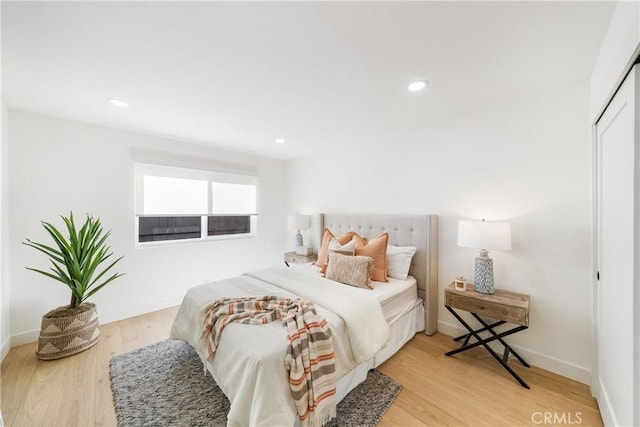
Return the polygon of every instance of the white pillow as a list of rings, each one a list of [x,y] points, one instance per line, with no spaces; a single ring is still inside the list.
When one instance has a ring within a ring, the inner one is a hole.
[[[355,250],[356,242],[355,238],[343,245],[341,245],[337,239],[333,238],[329,243],[327,253],[336,253],[344,255],[353,256],[355,255]],[[325,273],[328,265],[328,256],[324,265],[321,270],[321,273]]]
[[[344,254],[349,253],[353,256],[355,254],[356,242],[355,238],[342,246],[337,239],[333,238],[330,242],[328,248],[329,252],[336,252]]]
[[[416,251],[416,247],[412,246],[400,247],[398,246],[388,245],[386,254],[387,262],[387,276],[398,279],[405,280],[408,276],[412,258]]]

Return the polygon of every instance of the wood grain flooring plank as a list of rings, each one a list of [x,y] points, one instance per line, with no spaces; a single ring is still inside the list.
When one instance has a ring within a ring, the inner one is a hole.
[[[116,322],[101,326],[101,339],[96,346],[96,363],[97,373],[95,391],[95,400],[94,404],[95,410],[94,421],[94,425],[98,427],[105,427],[118,425],[111,391],[110,373],[110,361],[113,356],[123,353],[120,331],[120,323]]]
[[[19,409],[22,405],[36,371],[38,359],[35,354],[37,344],[33,343],[12,348],[2,363],[2,390],[1,403],[2,413],[5,424],[12,425]]]

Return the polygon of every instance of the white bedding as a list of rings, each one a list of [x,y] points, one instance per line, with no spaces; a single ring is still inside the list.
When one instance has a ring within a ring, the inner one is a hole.
[[[392,323],[397,317],[405,313],[414,306],[417,298],[417,282],[412,276],[408,276],[405,280],[390,278],[388,283],[371,281],[372,290],[368,291],[377,298],[381,305],[385,318],[388,323]]]
[[[204,320],[203,307],[213,299],[224,297],[275,295],[290,297],[298,295],[314,301],[319,315],[327,319],[332,333],[336,358],[336,378],[340,378],[350,372],[357,364],[370,359],[385,346],[389,338],[389,328],[378,299],[369,291],[348,286],[292,269],[272,268],[200,286],[190,289],[184,299],[171,330],[171,338],[184,340],[190,344],[205,362],[207,368],[230,401],[231,405],[227,425],[270,425],[293,426],[296,420],[295,408],[291,399],[287,374],[283,366],[287,345],[286,333],[278,321],[259,326],[251,325],[229,324],[222,335],[216,355],[208,360],[200,334]],[[258,334],[255,328],[261,328]]]
[[[371,281],[372,290],[362,290],[374,296],[375,296],[380,303],[385,317],[388,323],[392,323],[396,318],[410,310],[414,305],[417,298],[417,282],[414,277],[409,276],[404,280],[388,277],[388,282]],[[297,266],[296,270],[321,277],[320,268],[312,263]]]

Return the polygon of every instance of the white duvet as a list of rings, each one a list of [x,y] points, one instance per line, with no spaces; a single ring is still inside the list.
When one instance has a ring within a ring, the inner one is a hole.
[[[275,295],[289,297],[299,297],[313,301],[320,316],[326,318],[332,333],[336,358],[336,375],[338,380],[358,364],[369,359],[386,344],[389,338],[389,328],[378,300],[366,290],[347,286],[302,272],[284,268],[271,268],[253,272],[237,277],[195,287],[187,292],[172,327],[170,338],[187,341],[197,352],[220,387],[229,399],[231,404],[228,416],[228,425],[275,426],[293,426],[297,418],[289,387],[288,376],[283,364],[288,343],[284,329],[279,321],[263,325],[229,324],[222,334],[220,344],[214,357],[206,359],[206,350],[201,335],[204,318],[203,308],[213,299],[228,297]]]

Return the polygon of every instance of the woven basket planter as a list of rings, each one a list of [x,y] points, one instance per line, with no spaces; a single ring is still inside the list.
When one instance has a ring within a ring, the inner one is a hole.
[[[98,317],[95,304],[89,303],[84,303],[80,306],[85,306],[86,310],[79,313],[63,317],[51,317],[49,312],[43,318],[38,343],[37,358],[44,360],[52,360],[62,358],[76,354],[85,350],[91,347],[97,343],[100,337],[100,332],[98,328]]]

